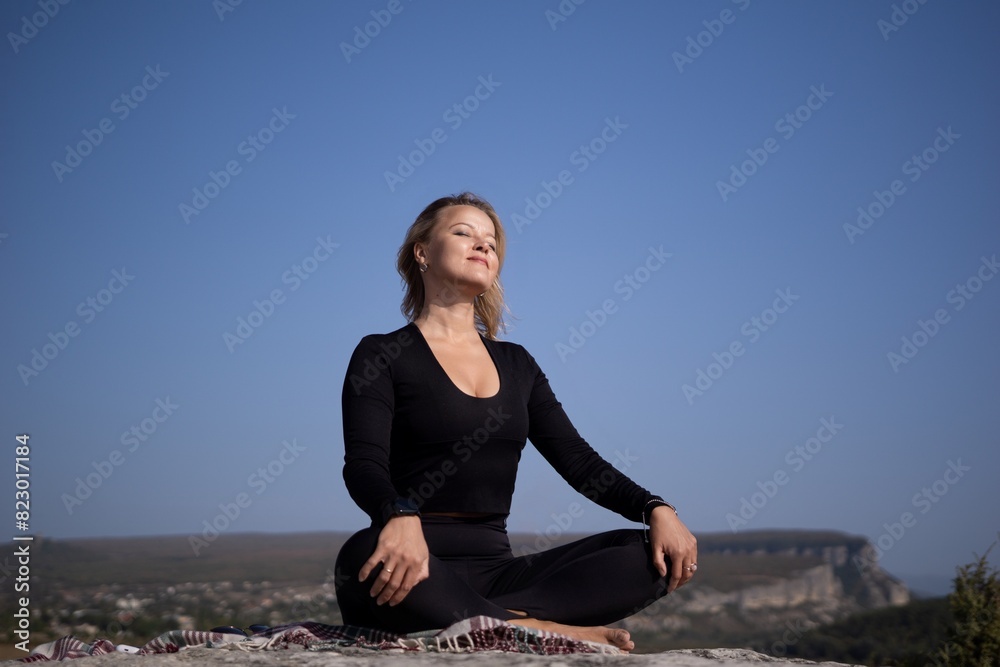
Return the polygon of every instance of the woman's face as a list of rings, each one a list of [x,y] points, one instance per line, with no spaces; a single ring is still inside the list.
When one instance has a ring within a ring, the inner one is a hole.
[[[476,207],[464,205],[446,207],[439,212],[428,242],[424,244],[415,244],[414,250],[417,262],[429,265],[424,277],[439,280],[445,284],[461,288],[468,287],[473,296],[486,291],[493,283],[499,271],[499,259],[496,252],[496,241],[494,224],[488,215]]]

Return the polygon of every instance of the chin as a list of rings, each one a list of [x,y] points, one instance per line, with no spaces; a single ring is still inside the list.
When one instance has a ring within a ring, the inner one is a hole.
[[[470,276],[468,275],[464,278],[463,282],[470,286],[470,289],[475,290],[475,296],[487,290],[493,284],[493,279],[484,279],[483,273],[476,272],[475,274]]]
[[[481,294],[485,292],[489,289],[489,285],[469,282],[469,294],[473,299],[477,297]]]

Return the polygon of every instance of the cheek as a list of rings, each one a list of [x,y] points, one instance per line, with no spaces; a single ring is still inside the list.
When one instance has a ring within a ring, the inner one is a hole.
[[[438,263],[452,256],[455,251],[454,244],[450,238],[446,237],[442,237],[434,240],[430,245],[427,250],[429,258]]]
[[[468,257],[470,250],[470,245],[467,240],[461,237],[453,237],[440,244],[439,248],[442,256],[456,262],[460,262]]]

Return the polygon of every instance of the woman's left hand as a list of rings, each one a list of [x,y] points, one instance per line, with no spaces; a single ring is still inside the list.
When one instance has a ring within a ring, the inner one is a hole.
[[[663,577],[669,576],[668,593],[685,584],[692,578],[697,568],[697,540],[671,508],[664,506],[657,506],[651,512],[649,524],[649,536],[654,566]]]

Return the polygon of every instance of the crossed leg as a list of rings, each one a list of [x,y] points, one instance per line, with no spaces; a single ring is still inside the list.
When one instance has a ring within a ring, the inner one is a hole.
[[[603,627],[639,611],[666,593],[666,581],[655,571],[639,530],[618,530],[587,537],[540,553],[507,558],[460,561],[430,555],[429,578],[415,586],[401,603],[393,607],[377,604],[368,591],[381,570],[380,564],[366,582],[358,582],[356,574],[377,543],[378,529],[370,528],[358,532],[347,541],[337,558],[337,595],[345,623],[405,633],[445,627],[461,619],[483,614],[518,625],[552,631],[579,639],[610,644],[627,651],[634,647],[626,630]]]

